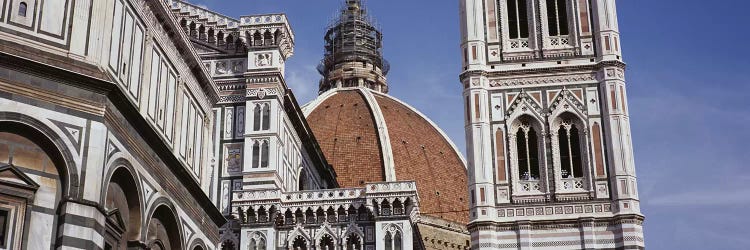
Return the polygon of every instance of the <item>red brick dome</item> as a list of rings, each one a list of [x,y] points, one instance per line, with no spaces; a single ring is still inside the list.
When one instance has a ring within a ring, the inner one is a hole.
[[[423,115],[413,108],[391,96],[364,88],[345,88],[328,91],[304,107],[308,122],[317,138],[327,160],[336,171],[339,184],[343,187],[360,187],[369,182],[398,181],[416,180],[420,203],[420,213],[426,215],[464,224],[468,221],[468,211],[467,173],[465,161],[449,138],[433,123]]]

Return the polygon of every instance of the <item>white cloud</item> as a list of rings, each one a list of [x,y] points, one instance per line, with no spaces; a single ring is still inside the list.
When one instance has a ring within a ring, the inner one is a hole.
[[[317,96],[317,89],[320,76],[317,72],[316,68],[314,64],[304,64],[302,65],[296,65],[296,67],[287,67],[286,76],[287,85],[292,90],[300,105],[306,104]]]

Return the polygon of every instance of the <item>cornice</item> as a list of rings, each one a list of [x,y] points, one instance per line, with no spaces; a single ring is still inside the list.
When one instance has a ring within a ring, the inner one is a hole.
[[[198,55],[188,36],[181,30],[173,16],[169,7],[165,5],[164,1],[144,1],[145,4],[149,5],[152,11],[166,31],[166,34],[175,45],[180,55],[185,61],[188,67],[198,81],[201,88],[205,93],[209,99],[211,104],[217,103],[219,99],[219,91],[210,74],[204,69],[202,61]]]
[[[113,105],[123,116],[128,117],[127,122],[135,128],[152,128],[147,121],[140,113],[138,109],[121,89],[112,81],[96,78],[25,58],[0,52],[0,66],[10,69],[46,78],[61,83],[97,93],[106,96]],[[165,163],[165,164],[196,200],[216,225],[220,227],[226,222],[221,214],[194,179],[191,173],[180,162],[155,129],[137,129],[140,135]],[[93,111],[103,111],[102,116],[106,119],[110,114],[104,106],[104,110],[97,109]]]
[[[582,71],[593,71],[600,70],[607,67],[616,67],[622,69],[626,69],[626,63],[619,61],[603,61],[595,64],[579,65],[556,66],[541,68],[530,68],[526,69],[504,70],[502,71],[498,70],[494,71],[482,70],[468,70],[463,72],[459,75],[461,80],[471,77],[483,76],[488,77],[498,77],[517,76],[541,74],[554,73],[579,72]]]

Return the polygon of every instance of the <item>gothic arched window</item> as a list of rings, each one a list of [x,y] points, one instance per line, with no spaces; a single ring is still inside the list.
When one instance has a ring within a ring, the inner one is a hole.
[[[260,143],[259,141],[255,141],[253,144],[252,149],[252,159],[253,163],[252,164],[252,168],[257,168],[259,167],[260,149]]]
[[[556,36],[569,35],[568,26],[567,9],[566,0],[546,0],[547,20],[549,32],[549,36]]]
[[[509,37],[510,35],[510,39],[527,38],[529,37],[528,19],[527,10],[527,0],[506,0],[507,2]]]
[[[307,250],[307,241],[301,236],[297,236],[293,242],[292,245],[292,249],[295,250]]]
[[[269,145],[268,141],[263,141],[261,146],[261,150],[260,167],[263,168],[268,168],[269,164]]]
[[[27,12],[28,4],[26,2],[22,2],[19,4],[18,15],[18,16],[25,17],[27,16]]]
[[[539,173],[538,138],[536,132],[532,126],[523,126],[517,130],[516,139],[518,165],[519,177],[522,180],[538,180],[540,176]]]
[[[269,104],[265,104],[263,105],[262,124],[262,129],[265,130],[269,130],[270,128],[270,115],[271,111],[270,106]]]
[[[355,234],[353,234],[348,237],[345,248],[347,250],[360,250],[362,249],[361,245],[361,241],[359,236]]]
[[[385,250],[393,250],[393,240],[390,232],[386,232],[386,235],[384,240]]]
[[[305,190],[306,187],[307,177],[306,171],[304,169],[300,171],[300,173],[298,183],[298,190],[301,191]]]
[[[258,250],[265,250],[266,248],[266,243],[264,238],[260,238],[258,242]]]
[[[260,130],[261,128],[261,118],[262,114],[261,109],[261,105],[256,105],[253,111],[253,116],[254,120],[253,125],[253,130],[256,131]]]
[[[396,232],[394,238],[394,250],[401,250],[402,248],[402,240],[400,232]]]
[[[581,150],[579,132],[575,125],[565,122],[560,127],[558,131],[558,139],[560,155],[561,169],[562,178],[578,178],[583,177],[583,170],[581,156]]]
[[[263,40],[262,36],[260,32],[256,31],[253,36],[253,45],[256,46],[262,46]]]
[[[335,246],[333,238],[329,235],[324,235],[320,240],[319,250],[335,250]]]

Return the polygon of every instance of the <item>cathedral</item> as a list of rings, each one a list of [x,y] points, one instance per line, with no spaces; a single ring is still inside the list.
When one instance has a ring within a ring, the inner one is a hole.
[[[42,249],[339,250],[482,249],[644,249],[644,241],[630,133],[623,63],[620,47],[615,0],[458,0],[459,4],[462,69],[455,90],[464,97],[464,117],[467,145],[466,157],[434,122],[404,101],[389,95],[389,64],[383,52],[383,35],[363,0],[344,0],[323,37],[324,51],[319,66],[318,98],[300,105],[285,79],[286,61],[294,56],[295,36],[286,14],[256,14],[232,18],[183,0],[0,0],[0,249]]]

